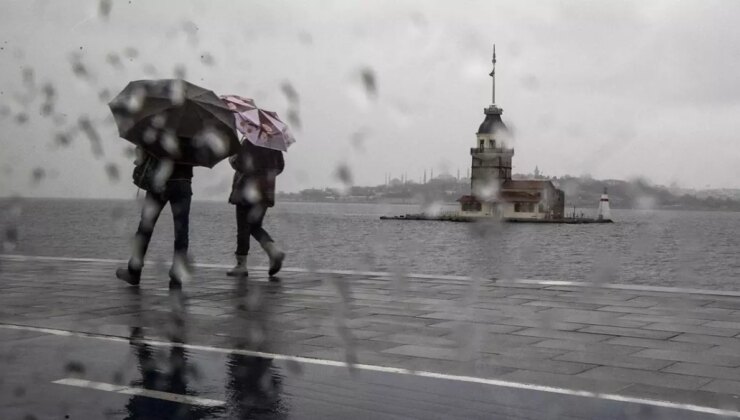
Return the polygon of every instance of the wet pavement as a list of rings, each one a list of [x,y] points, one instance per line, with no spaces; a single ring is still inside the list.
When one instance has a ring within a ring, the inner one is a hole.
[[[0,413],[3,418],[248,418],[253,419],[352,418],[654,419],[739,418],[735,379],[740,360],[733,352],[738,346],[740,298],[734,295],[544,282],[485,282],[461,277],[399,276],[382,273],[285,271],[279,282],[268,282],[263,270],[252,270],[247,282],[226,278],[221,267],[198,266],[194,280],[178,292],[167,289],[166,267],[149,266],[140,289],[127,287],[113,278],[114,261],[0,256]]]

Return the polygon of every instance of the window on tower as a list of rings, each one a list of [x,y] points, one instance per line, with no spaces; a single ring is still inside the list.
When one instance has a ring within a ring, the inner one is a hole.
[[[482,149],[484,148],[485,144],[485,140],[481,139],[479,142],[479,148]]]
[[[489,145],[491,148],[495,148],[495,142],[492,138],[490,141],[489,139]]]

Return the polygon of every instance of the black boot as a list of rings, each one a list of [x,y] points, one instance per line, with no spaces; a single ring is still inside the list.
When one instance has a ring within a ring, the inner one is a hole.
[[[176,253],[173,259],[173,263],[169,271],[169,276],[170,280],[169,285],[170,289],[182,289],[182,284],[189,281],[191,276],[191,264],[186,254]]]
[[[141,274],[141,269],[135,270],[129,266],[125,268],[121,267],[116,270],[116,277],[121,280],[124,281],[130,285],[134,286],[138,286],[140,282]]]
[[[226,272],[227,276],[234,277],[248,277],[248,271],[246,263],[247,255],[243,255],[235,254],[236,262],[235,267]]]
[[[275,246],[274,242],[267,242],[261,245],[266,252],[269,258],[269,268],[268,275],[271,277],[278,273],[282,267],[283,261],[286,255]]]

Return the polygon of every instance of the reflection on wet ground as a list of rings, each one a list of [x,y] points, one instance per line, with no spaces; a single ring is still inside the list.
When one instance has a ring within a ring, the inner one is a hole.
[[[438,379],[422,378],[386,373],[350,371],[345,368],[308,365],[290,367],[284,362],[244,355],[188,351],[174,343],[168,348],[148,346],[134,335],[128,347],[124,342],[103,342],[81,338],[64,338],[0,330],[3,371],[13,373],[3,380],[0,405],[4,418],[97,418],[124,419],[304,419],[384,418],[573,419],[683,419],[714,418],[680,410],[597,400],[589,398],[553,395],[536,391],[517,390]],[[58,363],[62,357],[75,357],[85,364],[84,372],[63,372]]]
[[[279,283],[266,282],[266,274],[256,269],[248,281],[226,279],[220,268],[199,267],[195,281],[178,290],[167,290],[165,273],[152,267],[140,289],[129,288],[112,279],[113,262],[2,257],[0,264],[0,371],[0,412],[3,418],[223,419],[354,418],[659,419],[717,418],[719,414],[738,417],[730,396],[708,390],[722,378],[711,379],[712,362],[735,362],[714,352],[727,349],[718,344],[703,352],[716,355],[694,376],[669,373],[660,367],[681,364],[647,357],[649,345],[692,347],[701,343],[615,336],[617,332],[665,333],[648,329],[612,327],[610,334],[584,331],[597,326],[578,322],[627,323],[623,313],[593,310],[594,319],[586,321],[587,309],[544,308],[535,297],[574,295],[572,304],[599,301],[635,305],[636,310],[681,310],[685,323],[696,317],[718,316],[735,296],[693,296],[672,292],[596,290],[522,283],[481,286],[473,299],[463,278],[408,278],[404,290],[394,288],[393,279],[379,274],[286,272]],[[465,334],[459,331],[474,324],[497,332],[479,338],[477,347],[463,341]],[[557,310],[563,319],[546,323],[540,317],[540,328],[518,326],[536,313]],[[464,304],[478,309],[452,311]],[[582,344],[578,353],[563,348]],[[580,362],[568,362],[574,354],[584,359]],[[346,366],[346,358],[363,364]],[[630,369],[610,366],[631,363]],[[721,329],[705,327],[717,335]],[[691,407],[681,402],[701,403]]]

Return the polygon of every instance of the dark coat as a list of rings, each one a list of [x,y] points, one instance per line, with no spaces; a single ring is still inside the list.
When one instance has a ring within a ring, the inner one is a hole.
[[[228,160],[235,170],[229,202],[236,205],[262,205],[266,207],[272,207],[275,203],[275,179],[284,169],[284,159],[281,151],[255,146],[245,138],[239,153]]]

